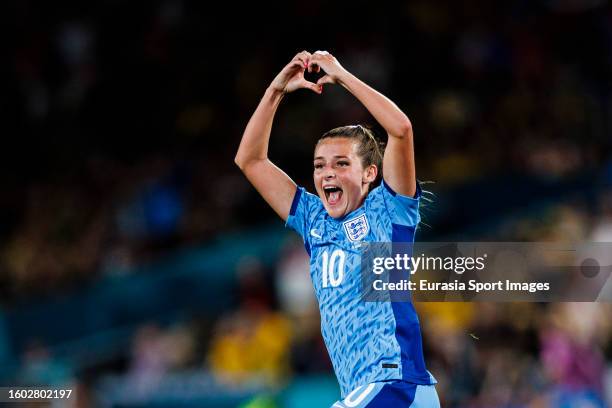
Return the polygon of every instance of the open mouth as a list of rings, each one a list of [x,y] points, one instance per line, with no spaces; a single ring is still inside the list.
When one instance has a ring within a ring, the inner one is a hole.
[[[324,187],[324,191],[327,201],[331,206],[335,205],[339,202],[341,198],[343,193],[342,189],[336,186],[326,186],[328,187]]]

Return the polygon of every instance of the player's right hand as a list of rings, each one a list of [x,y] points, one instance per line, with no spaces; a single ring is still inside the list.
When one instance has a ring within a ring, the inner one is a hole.
[[[295,56],[281,71],[274,79],[270,85],[271,88],[277,91],[285,93],[289,93],[302,88],[309,89],[318,94],[322,94],[322,86],[306,80],[304,77],[304,73],[310,62],[311,54],[306,51],[302,51]]]

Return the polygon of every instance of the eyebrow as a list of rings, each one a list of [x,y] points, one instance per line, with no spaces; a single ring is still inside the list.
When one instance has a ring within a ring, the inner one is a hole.
[[[337,156],[333,156],[333,158],[338,159],[349,159],[349,157],[344,155],[335,155]],[[314,158],[314,161],[319,160],[324,160],[324,157],[320,156]]]

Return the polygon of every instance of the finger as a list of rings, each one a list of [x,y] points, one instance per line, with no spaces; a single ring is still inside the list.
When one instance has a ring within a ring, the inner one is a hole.
[[[301,60],[297,59],[290,62],[290,63],[286,65],[286,68],[299,68],[304,69],[304,64]]]
[[[320,68],[325,66],[328,61],[328,57],[325,55],[321,53],[315,53],[311,55],[310,60],[310,65],[314,64]]]
[[[325,75],[318,79],[317,83],[318,85],[329,84],[334,84],[335,82],[329,75]]]
[[[301,60],[294,60],[290,62],[280,71],[284,73],[287,75],[293,75],[301,70],[303,71],[305,69]]]
[[[320,72],[320,65],[311,58],[308,68],[308,73],[313,72],[317,73]]]
[[[320,59],[319,59],[314,55],[310,58],[309,67],[309,72],[320,72],[322,68]]]
[[[311,59],[309,64],[308,66],[308,70],[309,74],[311,72],[319,73],[321,69],[320,65]]]
[[[322,85],[316,84],[312,82],[304,80],[300,83],[300,87],[309,89],[318,94],[321,94],[322,92]]]
[[[329,53],[330,52],[320,50],[316,51],[313,55],[315,54],[318,55],[329,55]]]
[[[306,68],[307,68],[309,64],[309,60],[311,56],[311,54],[310,53],[306,51],[303,51],[299,53],[293,58],[299,60],[303,63],[303,67]]]
[[[292,62],[298,62],[302,68],[306,68],[308,65],[307,59],[304,58],[304,57],[297,55],[296,56]]]

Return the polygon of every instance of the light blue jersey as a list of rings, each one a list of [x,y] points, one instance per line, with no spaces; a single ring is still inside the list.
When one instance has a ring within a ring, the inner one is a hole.
[[[370,192],[361,207],[337,220],[328,215],[319,197],[307,192],[301,186],[297,189],[286,224],[303,236],[305,246],[310,256],[310,272],[320,310],[322,334],[338,380],[343,398],[356,388],[371,383],[389,380],[401,380],[417,384],[431,385],[437,382],[425,368],[419,322],[413,304],[409,302],[364,302],[361,298],[361,253],[359,247],[359,242],[413,242],[416,227],[420,221],[419,208],[421,189],[417,185],[417,196],[413,198],[397,194],[383,181],[381,185]]]

